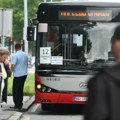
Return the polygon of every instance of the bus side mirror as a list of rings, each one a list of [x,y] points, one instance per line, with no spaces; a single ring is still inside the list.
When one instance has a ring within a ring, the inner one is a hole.
[[[27,29],[27,40],[30,41],[34,41],[35,29],[36,28],[32,26],[28,26]]]
[[[49,32],[48,31],[48,24],[46,23],[39,23],[38,26],[38,32],[45,33]]]

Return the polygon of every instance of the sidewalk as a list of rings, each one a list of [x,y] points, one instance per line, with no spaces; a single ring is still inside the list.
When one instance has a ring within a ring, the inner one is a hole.
[[[13,111],[9,108],[11,107],[15,106],[14,105],[12,96],[8,96],[8,103],[6,104],[2,104],[2,109],[0,111],[0,120],[20,120],[21,115],[22,117],[22,112]],[[23,104],[23,110],[26,111],[28,110],[30,106],[34,103],[34,95],[33,97],[25,96],[24,95]]]

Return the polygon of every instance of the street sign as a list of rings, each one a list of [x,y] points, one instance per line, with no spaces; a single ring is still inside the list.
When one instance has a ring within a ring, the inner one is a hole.
[[[3,12],[4,28],[4,35],[2,36],[11,37],[12,37],[12,28],[13,24],[12,23],[13,19],[12,15],[13,17],[13,11],[10,9],[5,9]]]
[[[13,34],[12,30],[13,22],[13,10],[11,9],[0,9],[0,36],[2,39],[1,38],[1,43],[4,48],[5,44],[5,37],[12,37],[12,32]]]
[[[2,36],[2,25],[3,27],[2,20],[2,10],[0,8],[0,36]]]

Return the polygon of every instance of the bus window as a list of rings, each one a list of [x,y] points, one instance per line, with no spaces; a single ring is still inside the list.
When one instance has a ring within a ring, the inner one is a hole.
[[[101,23],[97,22],[96,24],[91,27],[87,24],[83,26],[80,25],[82,24],[76,24],[65,26],[67,25],[61,26],[54,25],[52,26],[48,25],[48,32],[46,33],[40,33],[43,34],[42,40],[43,44],[42,47],[50,47],[51,51],[51,57],[54,56],[59,56],[63,57],[63,64],[66,65],[85,65],[90,62],[87,61],[92,61],[102,59],[106,61],[107,59],[108,61],[108,54],[110,50],[111,52],[111,46],[110,41],[114,30],[118,23]]]
[[[70,30],[71,32],[71,39],[70,37],[71,44],[71,48],[70,52],[71,50],[70,57],[71,59],[75,59],[76,61],[75,60],[73,64],[80,64],[78,65],[85,63],[85,53],[86,55],[91,48],[92,43],[91,42],[89,39],[89,35],[87,31],[86,31],[84,27],[82,28],[81,26],[73,25]]]

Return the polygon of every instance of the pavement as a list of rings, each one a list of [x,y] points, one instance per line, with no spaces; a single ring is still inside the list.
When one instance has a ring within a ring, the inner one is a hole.
[[[14,106],[13,99],[13,97],[12,96],[8,96],[8,101],[6,105],[6,103],[2,103],[0,104],[2,107],[0,109],[0,120],[20,120],[21,116],[22,118],[23,112],[13,111],[14,110],[10,108]],[[35,97],[34,96],[30,97],[28,96],[24,96],[23,101],[23,106],[22,111],[26,112],[24,111],[26,111],[31,107],[35,100]]]

